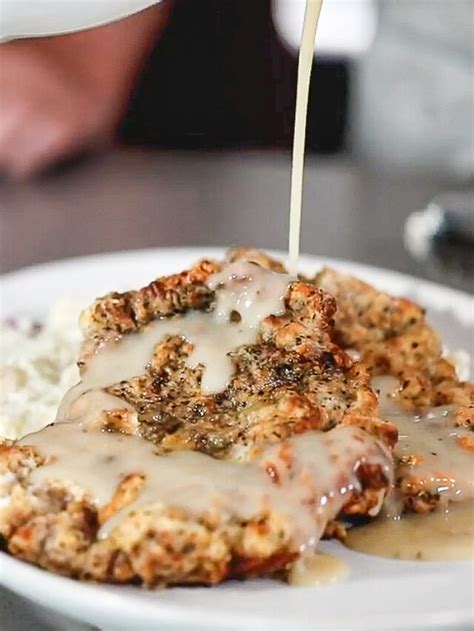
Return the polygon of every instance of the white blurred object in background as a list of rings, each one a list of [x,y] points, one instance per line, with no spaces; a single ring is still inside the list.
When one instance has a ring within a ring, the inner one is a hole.
[[[450,176],[462,180],[474,177],[474,0],[384,0],[378,3],[379,21],[376,36],[370,52],[362,59],[355,75],[357,84],[352,123],[352,131],[355,148],[370,161],[382,168]]]
[[[365,52],[371,44],[375,31],[376,22],[374,4],[374,0],[324,0],[318,25],[318,30],[316,40],[317,55],[355,57]],[[274,0],[273,9],[275,26],[282,40],[292,49],[297,50],[300,42],[305,8],[305,0]]]
[[[324,0],[316,43],[317,51],[322,55],[356,59],[351,120],[352,141],[356,150],[379,168],[446,175],[463,180],[474,177],[474,0]],[[161,0],[0,0],[0,40],[69,32],[97,26],[132,14],[156,3]],[[298,49],[306,0],[273,0],[275,27],[290,48]]]
[[[350,133],[355,150],[374,165],[385,170],[394,169],[404,172],[422,172],[465,180],[474,177],[474,0],[324,0],[316,41],[316,53],[324,57],[341,57],[354,62],[351,89],[352,95]],[[298,49],[304,13],[305,0],[274,0],[274,19],[277,30],[285,43],[292,49]]]
[[[162,0],[0,0],[0,41],[33,36],[44,36],[77,31],[102,25],[131,15],[161,1]]]

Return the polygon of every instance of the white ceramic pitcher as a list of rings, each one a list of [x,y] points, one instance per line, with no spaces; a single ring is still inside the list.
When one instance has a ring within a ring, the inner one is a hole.
[[[26,37],[37,37],[77,31],[102,25],[128,16],[161,1],[162,0],[0,0],[0,41]]]

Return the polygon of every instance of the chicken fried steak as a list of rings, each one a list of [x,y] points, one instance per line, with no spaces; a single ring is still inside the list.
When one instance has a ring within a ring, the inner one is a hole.
[[[115,582],[139,581],[146,584],[215,583],[228,578],[286,572],[303,551],[313,549],[326,528],[330,531],[338,514],[377,514],[391,481],[392,460],[389,449],[397,441],[395,426],[378,418],[378,405],[366,369],[332,342],[335,300],[323,290],[273,270],[265,257],[254,263],[246,251],[234,251],[224,263],[203,261],[187,272],[158,279],[141,290],[109,295],[96,301],[83,315],[81,323],[85,337],[80,363],[82,380],[65,398],[56,424],[15,444],[4,444],[0,458],[6,490],[0,516],[0,530],[11,554],[68,576]]]

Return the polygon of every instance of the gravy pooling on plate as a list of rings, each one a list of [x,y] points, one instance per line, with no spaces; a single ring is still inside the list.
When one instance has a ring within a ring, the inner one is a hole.
[[[437,561],[441,560],[454,561],[474,558],[474,464],[473,451],[468,446],[473,443],[472,430],[455,425],[455,406],[443,406],[409,413],[396,401],[396,394],[399,388],[399,381],[393,377],[375,377],[372,385],[379,395],[382,416],[395,424],[400,432],[394,452],[396,462],[396,478],[403,480],[404,485],[412,484],[418,493],[426,493],[441,500],[433,512],[412,514],[402,513],[401,494],[396,481],[394,491],[386,498],[385,509],[374,522],[350,530],[344,542],[349,548],[378,556],[409,560]]]
[[[474,501],[450,503],[446,509],[426,514],[407,514],[396,518],[390,517],[380,518],[368,525],[351,529],[344,542],[346,546],[354,550],[388,558],[424,561],[456,561],[474,559]]]
[[[392,377],[375,377],[372,382],[374,389],[379,395],[381,416],[395,424],[399,431],[398,440],[394,450],[394,456],[397,461],[397,475],[405,478],[405,484],[419,485],[419,491],[439,496],[445,509],[447,502],[458,502],[474,499],[474,436],[470,429],[457,425],[455,421],[456,406],[447,405],[409,413],[396,402],[395,396],[399,386],[399,381]]]
[[[350,576],[350,567],[343,561],[334,555],[322,552],[315,552],[317,553],[309,557],[304,557],[298,560],[293,566],[289,574],[288,581],[290,585],[301,587],[310,587],[320,585],[326,585],[344,580]]]
[[[392,422],[400,433],[394,452],[397,477],[403,478],[404,489],[406,496],[412,491],[415,503],[422,495],[428,496],[425,506],[441,497],[440,505],[431,506],[443,512],[432,515],[421,515],[400,518],[402,508],[396,487],[386,502],[386,507],[392,514],[374,524],[352,529],[347,539],[349,547],[378,555],[415,559],[460,559],[473,557],[473,544],[472,504],[468,501],[474,499],[474,439],[472,433],[473,419],[469,428],[455,425],[455,415],[458,405],[444,405],[409,413],[393,400],[393,392],[397,390],[400,381],[392,376],[382,377],[378,376],[373,379],[373,388],[379,391],[381,417]],[[289,268],[296,275],[300,240],[304,149],[308,91],[316,30],[322,1],[307,2],[298,69],[298,85],[292,169],[289,233]],[[360,352],[349,347],[348,351],[356,361],[360,359]],[[361,314],[369,302],[359,305]],[[369,319],[368,328],[377,329]]]

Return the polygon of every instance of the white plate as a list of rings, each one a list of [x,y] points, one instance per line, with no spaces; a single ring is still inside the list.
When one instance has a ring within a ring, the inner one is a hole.
[[[346,550],[338,542],[324,542],[322,547],[344,558],[353,571],[345,583],[315,588],[298,588],[267,580],[228,583],[215,588],[176,588],[160,591],[147,591],[139,588],[85,584],[51,574],[1,554],[1,580],[5,586],[49,608],[106,629],[214,630],[235,629],[362,629],[429,628],[468,625],[472,622],[474,566],[469,562],[412,562],[380,559]],[[220,249],[187,249],[150,250],[104,255],[48,264],[8,274],[1,280],[2,317],[23,313],[41,317],[56,300],[67,296],[86,302],[111,289],[126,289],[148,283],[153,277],[183,269],[195,260],[204,256],[220,256]],[[313,272],[325,263],[352,273],[387,291],[410,296],[426,307],[452,349],[472,346],[474,327],[474,300],[466,294],[396,273],[351,263],[304,256],[301,265],[302,271]]]

